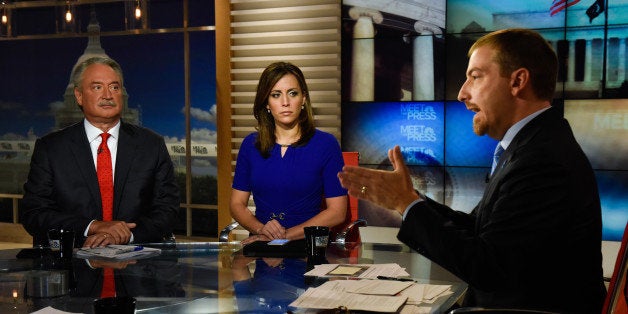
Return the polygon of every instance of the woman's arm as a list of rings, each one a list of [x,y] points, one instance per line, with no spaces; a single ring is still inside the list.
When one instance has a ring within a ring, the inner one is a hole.
[[[238,189],[232,189],[232,192],[230,202],[230,213],[233,218],[244,228],[250,232],[254,234],[259,234],[264,224],[259,221],[248,208],[248,203],[250,195],[250,192],[237,190]]]
[[[345,221],[348,200],[346,195],[342,196],[332,197],[325,199],[326,203],[326,208],[313,217],[301,224],[289,228],[286,233],[286,238],[292,240],[304,238],[304,233],[303,228],[307,226],[324,226],[333,227],[340,224]]]

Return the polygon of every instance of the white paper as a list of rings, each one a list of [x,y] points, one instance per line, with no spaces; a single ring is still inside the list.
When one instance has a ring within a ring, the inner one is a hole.
[[[315,288],[309,288],[296,300],[289,305],[291,306],[301,308],[326,309],[334,309],[343,306],[350,310],[359,310],[381,312],[396,312],[405,302],[408,297],[396,296],[380,296],[356,294],[339,291],[332,289],[326,289],[321,287]]]
[[[144,247],[132,245],[109,245],[105,247],[85,248],[79,249],[76,253],[77,258],[103,258],[119,260],[138,259],[159,255],[161,253],[161,249]]]
[[[408,297],[407,304],[413,304],[417,305],[422,303],[425,304],[431,304],[438,297],[452,293],[451,289],[451,285],[442,285],[420,284],[416,283],[405,289],[400,294]]]
[[[346,264],[348,265],[340,264],[328,264],[316,265],[315,268],[306,273],[305,276],[330,277],[353,277],[363,279],[375,279],[379,276],[396,277],[406,277],[410,275],[404,269],[394,262],[389,264]],[[363,267],[364,271],[357,273],[357,275],[333,275],[332,271],[340,266],[343,267]]]
[[[396,295],[413,284],[413,282],[402,281],[380,280],[344,280],[350,283],[346,290],[347,292],[354,293],[374,295]]]
[[[79,314],[81,313],[69,312],[63,311],[52,308],[54,307],[49,306],[47,307],[31,313],[32,314]]]

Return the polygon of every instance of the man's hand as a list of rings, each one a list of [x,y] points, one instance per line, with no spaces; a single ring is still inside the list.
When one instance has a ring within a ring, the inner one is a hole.
[[[414,189],[408,169],[403,160],[403,157],[399,146],[395,146],[394,148],[388,151],[388,157],[393,167],[392,171],[372,169],[350,166],[343,167],[343,171],[338,174],[341,185],[348,190],[348,193],[352,196],[367,200],[385,208],[391,209],[403,214],[408,205],[420,197]]]
[[[131,237],[131,229],[136,227],[136,223],[127,223],[123,221],[94,221],[90,226],[88,233],[88,236],[83,246],[86,247],[90,247],[105,246],[111,244],[128,244]]]

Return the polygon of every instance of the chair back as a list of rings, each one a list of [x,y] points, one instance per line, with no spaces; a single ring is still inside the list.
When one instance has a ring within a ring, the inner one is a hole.
[[[624,314],[628,313],[628,252],[627,246],[628,240],[628,221],[624,231],[623,237],[616,261],[614,270],[610,281],[607,295],[604,304],[602,312],[604,314]]]
[[[358,199],[348,195],[347,209],[345,221],[339,225],[332,228],[331,231],[332,236],[336,237],[335,236],[343,232],[350,224],[358,219]],[[351,166],[359,166],[359,152],[342,152],[343,156],[344,164]],[[359,232],[352,232],[347,235],[346,242],[359,242]]]

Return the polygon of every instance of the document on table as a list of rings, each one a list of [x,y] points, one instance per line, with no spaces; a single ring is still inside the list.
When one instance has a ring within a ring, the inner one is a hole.
[[[375,279],[379,276],[392,277],[406,277],[410,275],[404,269],[395,263],[391,263],[387,264],[326,264],[316,265],[315,268],[305,273],[304,276],[331,277],[348,277],[364,279]]]
[[[79,249],[76,253],[76,257],[81,258],[102,258],[119,260],[138,259],[150,257],[158,255],[161,253],[161,249],[132,245],[109,245],[104,247],[84,248]]]
[[[453,293],[451,290],[451,285],[444,285],[422,284],[414,284],[400,292],[400,294],[408,297],[407,304],[414,304],[416,305],[424,303],[430,303],[434,301],[434,299],[443,295],[447,295]]]
[[[333,309],[343,306],[350,310],[358,310],[380,312],[395,312],[407,301],[407,296],[400,296],[382,295],[353,293],[346,291],[347,288],[351,289],[352,283],[346,283],[349,281],[353,281],[357,286],[359,281],[353,280],[334,280],[329,281],[318,287],[314,288],[309,288],[296,300],[289,305],[300,308],[321,309]],[[392,283],[401,283],[393,281],[386,281],[385,285]]]
[[[50,306],[44,308],[31,313],[32,314],[79,314],[81,313],[74,312],[70,312],[59,310],[56,309]]]

